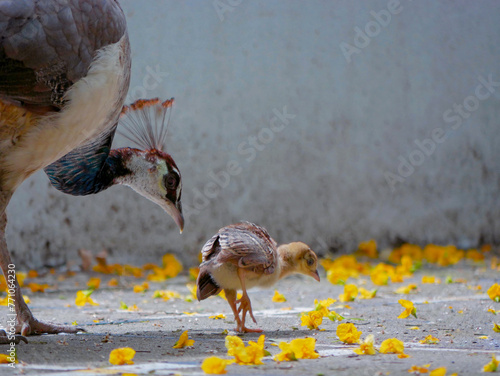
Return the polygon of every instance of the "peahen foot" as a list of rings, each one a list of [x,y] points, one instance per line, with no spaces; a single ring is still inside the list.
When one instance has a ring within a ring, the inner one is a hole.
[[[7,218],[4,210],[8,202],[9,196],[2,195],[2,191],[0,189],[0,266],[8,285],[9,295],[8,307],[12,317],[15,309],[17,317],[16,333],[22,334],[19,340],[27,340],[23,336],[38,334],[74,333],[85,330],[77,327],[60,325],[52,323],[41,322],[35,318],[26,303],[23,297],[20,286],[15,273],[15,265],[11,260],[5,239],[5,230],[7,222]],[[13,335],[4,331],[0,331],[0,343],[10,343]]]
[[[29,315],[25,315],[21,314],[20,316],[24,316],[22,319],[18,317],[19,322],[16,326],[16,332],[20,333],[22,337],[23,336],[42,334],[74,333],[85,331],[83,328],[72,326],[61,325],[53,323],[40,321],[33,317],[30,311]]]
[[[9,344],[13,343],[18,344],[22,341],[23,341],[28,344],[28,340],[25,337],[21,335],[17,335],[9,336],[5,330],[1,329],[0,330],[0,344]]]

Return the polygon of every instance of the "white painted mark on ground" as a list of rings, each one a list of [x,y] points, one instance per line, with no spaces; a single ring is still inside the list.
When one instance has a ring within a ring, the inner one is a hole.
[[[113,366],[100,368],[82,369],[82,367],[54,366],[56,365],[26,365],[22,366],[22,370],[26,373],[28,371],[48,371],[49,373],[43,373],[44,376],[61,376],[62,371],[66,375],[70,373],[81,374],[85,374],[86,376],[101,375],[117,375],[125,373],[132,373],[143,374],[154,373],[156,375],[171,375],[173,370],[179,370],[200,367],[196,364],[176,363],[156,362],[154,363],[137,364],[125,366]]]

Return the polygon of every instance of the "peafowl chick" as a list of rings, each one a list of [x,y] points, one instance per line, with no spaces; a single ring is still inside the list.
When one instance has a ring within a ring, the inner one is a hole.
[[[44,169],[54,187],[62,192],[73,195],[85,195],[97,193],[117,184],[128,185],[140,194],[161,206],[174,220],[182,232],[184,224],[181,205],[181,175],[172,157],[165,152],[166,116],[173,101],[146,100],[137,102],[122,110],[132,127],[131,138],[136,139],[144,150],[126,148],[110,150],[130,83],[131,56],[125,16],[117,0],[62,1],[58,0],[2,0],[0,4],[0,265],[5,276],[11,282],[12,262],[5,238],[7,219],[6,208],[17,187],[37,170]],[[76,332],[79,328],[43,322],[36,319],[24,301],[18,282],[13,283],[15,294],[13,298],[18,321],[17,331],[23,335],[47,333]],[[0,343],[11,343],[5,332],[0,332]]]
[[[234,314],[237,325],[236,332],[262,332],[262,329],[250,329],[245,326],[246,315],[249,314],[253,321],[257,323],[253,314],[250,300],[246,290],[253,287],[269,287],[285,276],[295,273],[300,273],[321,281],[317,269],[317,256],[307,245],[301,242],[295,242],[278,246],[275,240],[271,238],[266,229],[250,222],[243,222],[221,228],[202,248],[202,261],[197,281],[197,300],[203,300],[224,290],[228,302]],[[242,290],[242,298],[237,300],[236,295],[237,290]]]

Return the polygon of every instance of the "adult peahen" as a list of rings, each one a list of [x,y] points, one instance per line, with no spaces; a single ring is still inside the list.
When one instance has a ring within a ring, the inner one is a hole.
[[[181,177],[175,162],[162,148],[165,132],[152,129],[151,124],[136,124],[145,128],[136,130],[146,150],[126,148],[110,150],[129,84],[131,59],[125,17],[117,0],[2,0],[0,4],[0,262],[3,273],[10,283],[9,267],[12,263],[5,239],[7,219],[5,210],[16,188],[35,171],[44,168],[52,184],[61,191],[73,195],[86,195],[100,192],[115,184],[128,185],[142,195],[158,204],[170,214],[182,231],[183,221],[181,206]],[[19,285],[15,279],[13,295],[18,324],[17,329],[21,334],[75,332],[76,328],[37,321],[23,299]],[[139,101],[132,110],[154,112],[164,122],[164,115],[171,102]],[[0,336],[0,343],[11,341],[5,336]]]

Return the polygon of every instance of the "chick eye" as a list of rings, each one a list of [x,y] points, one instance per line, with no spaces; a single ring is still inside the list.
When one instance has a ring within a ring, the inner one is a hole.
[[[310,266],[312,266],[314,264],[314,260],[312,259],[308,259],[307,261],[307,265]]]
[[[167,189],[175,189],[178,183],[178,179],[176,175],[172,174],[169,174],[164,177],[164,184]]]

